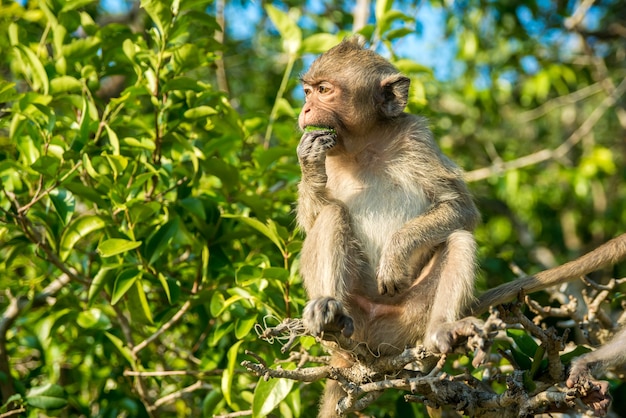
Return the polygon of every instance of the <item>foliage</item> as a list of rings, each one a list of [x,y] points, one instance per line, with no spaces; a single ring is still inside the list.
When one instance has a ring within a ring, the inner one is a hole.
[[[224,43],[219,43],[219,0],[145,0],[125,16],[109,17],[95,0],[42,0],[0,4],[0,125],[0,365],[1,413],[22,408],[29,417],[43,413],[70,416],[201,416],[250,410],[253,415],[312,416],[321,384],[295,385],[283,381],[261,382],[238,366],[249,348],[271,363],[281,355],[277,347],[258,340],[255,324],[276,324],[284,317],[298,317],[306,298],[296,271],[301,238],[294,226],[292,210],[299,173],[294,151],[298,138],[295,120],[301,101],[296,76],[313,54],[320,53],[351,31],[351,8],[326,1],[316,6],[300,0],[268,2],[255,26],[256,37],[241,39],[227,32]],[[514,276],[505,263],[514,262],[531,272],[543,261],[527,257],[533,248],[549,248],[559,263],[610,238],[626,223],[625,114],[619,88],[624,77],[624,37],[600,29],[620,20],[624,12],[617,1],[598,2],[594,8],[597,25],[564,27],[574,10],[562,4],[470,1],[447,8],[435,1],[421,5],[442,17],[457,50],[452,79],[440,80],[417,57],[397,52],[419,27],[410,1],[380,1],[373,5],[370,23],[359,30],[413,80],[410,111],[429,115],[443,150],[468,170],[484,221],[478,232],[485,286]],[[370,410],[375,416],[421,413],[387,397]],[[508,167],[502,163],[537,154],[531,163]],[[246,2],[231,1],[226,6],[244,9]],[[240,24],[227,16],[227,28]],[[544,149],[557,151],[541,160]]]

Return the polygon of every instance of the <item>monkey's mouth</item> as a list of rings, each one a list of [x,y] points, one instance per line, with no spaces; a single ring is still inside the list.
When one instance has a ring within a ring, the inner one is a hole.
[[[330,131],[334,133],[336,133],[336,132],[335,128],[325,125],[308,125],[304,127],[304,132],[321,131]]]

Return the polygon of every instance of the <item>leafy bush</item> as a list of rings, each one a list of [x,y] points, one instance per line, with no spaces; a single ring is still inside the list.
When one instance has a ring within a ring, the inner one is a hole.
[[[293,206],[299,173],[294,151],[298,138],[295,120],[300,100],[294,90],[304,57],[323,51],[350,32],[350,11],[325,5],[327,14],[316,14],[306,2],[285,2],[301,8],[287,9],[268,3],[254,39],[217,41],[220,28],[212,0],[144,0],[119,23],[102,13],[95,0],[43,1],[0,4],[0,104],[0,388],[3,413],[22,409],[31,417],[42,413],[71,416],[209,416],[227,411],[251,411],[258,417],[277,408],[281,416],[311,416],[321,384],[299,386],[283,380],[259,381],[238,366],[248,348],[270,363],[282,356],[277,346],[258,341],[256,324],[273,325],[284,317],[298,317],[306,298],[296,271],[301,238],[294,226]],[[465,9],[444,12],[451,36],[459,38],[459,54],[467,70],[458,79],[442,82],[417,62],[391,53],[398,42],[415,32],[415,19],[391,8],[391,2],[379,1],[374,11],[375,22],[361,29],[413,82],[410,111],[429,114],[444,149],[470,171],[561,144],[601,102],[593,70],[578,71],[555,54],[542,53],[541,39],[528,33],[516,13],[523,6],[493,5],[483,10],[470,1]],[[597,244],[626,223],[623,131],[621,107],[577,147],[580,137],[564,153],[524,170],[514,167],[473,186],[486,219],[478,234],[487,284],[512,275],[501,260],[527,263],[527,251],[540,241],[560,254],[579,250],[583,243]],[[587,86],[595,89],[578,102],[565,100],[564,109],[535,115],[531,109]],[[624,74],[617,58],[624,44],[607,44],[608,79]],[[421,412],[390,399],[379,407],[392,414]],[[541,70],[531,75],[519,64],[524,56],[540,57]],[[500,14],[502,19],[485,29],[482,18]],[[478,89],[476,79],[488,73],[490,88]],[[508,83],[510,71],[515,73],[515,83]],[[531,238],[519,246],[519,235]]]

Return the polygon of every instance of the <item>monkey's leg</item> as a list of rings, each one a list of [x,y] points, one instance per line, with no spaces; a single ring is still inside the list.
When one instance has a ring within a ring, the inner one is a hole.
[[[338,417],[337,408],[340,400],[347,395],[336,380],[327,379],[324,393],[320,402],[320,406],[318,414],[318,418],[333,418]],[[334,353],[330,365],[334,367],[348,367],[353,364],[345,358],[340,353]]]
[[[572,362],[568,378],[566,382],[567,386],[571,388],[577,388],[587,395],[582,400],[593,409],[597,416],[603,416],[607,411],[611,401],[611,397],[608,388],[608,382],[596,380],[594,374],[606,372],[607,369],[623,365],[626,361],[626,352],[624,349],[626,342],[626,328],[623,328],[616,333],[612,339],[594,351],[575,358]]]
[[[318,335],[325,331],[342,331],[347,337],[352,334],[354,326],[346,307],[348,291],[353,291],[359,280],[371,269],[360,249],[351,228],[347,209],[337,201],[323,207],[314,224],[308,232],[301,252],[300,269],[310,300],[304,310],[303,317],[305,325],[312,334]]]
[[[434,271],[438,278],[432,306],[424,340],[425,345],[429,348],[439,352],[450,352],[458,338],[468,334],[478,320],[472,318],[459,321],[461,314],[473,299],[473,294],[476,264],[475,256],[476,252],[476,245],[474,237],[469,231],[458,230],[451,233],[445,244],[439,266],[435,266]]]

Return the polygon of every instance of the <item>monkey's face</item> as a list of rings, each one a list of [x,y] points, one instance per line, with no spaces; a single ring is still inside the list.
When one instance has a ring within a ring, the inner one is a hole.
[[[328,81],[304,81],[303,86],[305,97],[305,102],[299,116],[299,127],[304,130],[308,126],[315,126],[331,128],[341,131],[345,126],[340,109],[346,109],[345,96],[342,89],[338,84]]]

